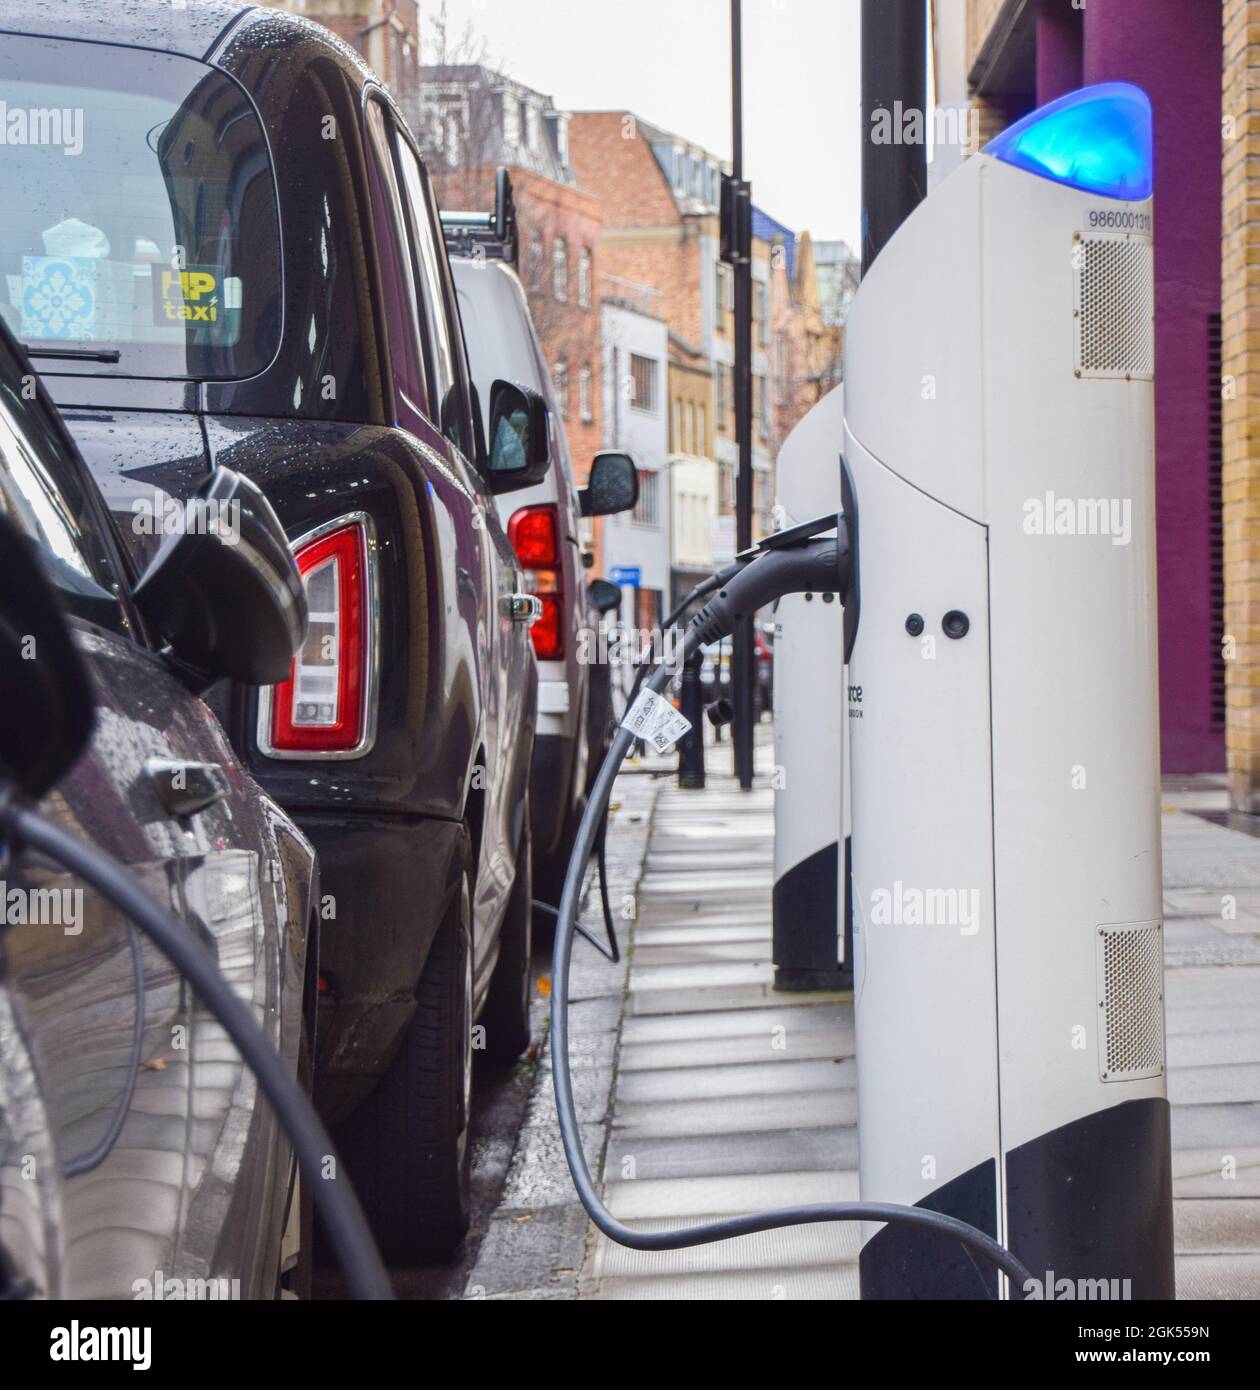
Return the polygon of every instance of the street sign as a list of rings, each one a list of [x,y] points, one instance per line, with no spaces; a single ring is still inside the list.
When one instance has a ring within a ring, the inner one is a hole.
[[[641,588],[641,566],[612,566],[610,573],[611,580],[614,584],[624,587]]]

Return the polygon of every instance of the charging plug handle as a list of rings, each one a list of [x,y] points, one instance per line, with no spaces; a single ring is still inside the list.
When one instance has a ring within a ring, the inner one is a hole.
[[[739,621],[787,594],[802,592],[836,592],[843,604],[847,599],[851,580],[849,533],[844,517],[837,518],[837,535],[764,551],[726,580],[718,593],[697,612],[687,635],[701,645],[709,645],[734,632]]]

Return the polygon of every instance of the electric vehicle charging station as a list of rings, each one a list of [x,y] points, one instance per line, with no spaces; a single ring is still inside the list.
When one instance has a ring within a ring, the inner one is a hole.
[[[1164,1077],[1162,910],[1154,561],[1151,115],[1145,94],[1121,83],[1072,93],[1025,118],[944,180],[889,241],[861,286],[847,320],[844,458],[858,506],[860,613],[849,665],[861,1197],[945,1210],[996,1236],[1041,1279],[1118,1280],[1134,1299],[1173,1296],[1169,1119]],[[999,1277],[901,1227],[866,1228],[860,1267],[863,1297],[995,1297]]]
[[[775,610],[774,737],[775,741],[774,820],[773,956],[778,989],[846,989],[852,986],[852,942],[847,887],[848,830],[847,721],[834,718],[837,692],[845,690],[841,604],[836,593],[786,593]],[[783,444],[777,460],[777,499],[784,512],[784,528],[841,510],[839,471],[828,461],[844,425],[843,386],[837,386],[802,419]]]
[[[850,726],[860,1199],[752,1213],[682,1229],[640,1231],[617,1221],[602,1203],[583,1153],[568,1059],[568,972],[582,876],[632,730],[624,722],[597,776],[577,834],[558,914],[552,1000],[552,1065],[560,1132],[579,1198],[602,1233],[636,1250],[678,1249],[760,1231],[830,1220],[864,1221],[859,1281],[863,1298],[1058,1297],[1164,1299],[1174,1296],[1169,1115],[1164,1076],[1162,900],[1154,578],[1152,140],[1150,103],[1139,88],[1117,83],[1085,88],[1032,113],[941,182],[885,245],[849,309],[844,402],[820,401],[807,434],[839,477],[843,511],[768,538],[690,595],[715,593],[686,628],[684,654],[718,640],[755,610],[789,594],[833,590],[843,604],[840,633],[849,689],[824,712]],[[664,664],[645,683],[645,707],[670,679]]]

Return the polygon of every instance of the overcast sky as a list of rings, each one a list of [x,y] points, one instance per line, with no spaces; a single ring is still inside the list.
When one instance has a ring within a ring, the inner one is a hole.
[[[729,0],[445,0],[451,38],[459,38],[469,26],[486,47],[486,60],[519,81],[553,97],[561,109],[627,109],[728,159],[731,152]],[[859,0],[743,0],[745,170],[758,206],[796,231],[808,230],[816,240],[842,238],[857,246],[860,208]],[[443,0],[421,0],[422,47],[426,61],[432,58],[432,26]]]

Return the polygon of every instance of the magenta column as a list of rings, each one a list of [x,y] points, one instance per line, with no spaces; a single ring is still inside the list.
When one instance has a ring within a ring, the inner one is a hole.
[[[1211,403],[1215,387],[1209,361],[1209,318],[1219,313],[1221,273],[1221,105],[1222,33],[1220,6],[1207,0],[1090,0],[1084,8],[1084,83],[1123,79],[1143,87],[1153,103],[1155,123],[1156,459],[1159,592],[1161,739],[1165,772],[1221,770],[1225,767],[1224,729],[1213,722],[1213,673],[1221,637],[1212,608]]]
[[[1082,86],[1083,11],[1069,0],[1039,0],[1036,21],[1036,102],[1040,106]]]

